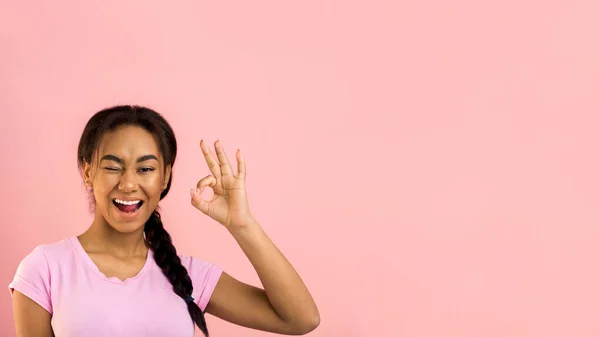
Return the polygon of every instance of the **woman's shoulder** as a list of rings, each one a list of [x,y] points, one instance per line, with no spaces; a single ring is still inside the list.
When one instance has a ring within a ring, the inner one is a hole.
[[[51,279],[53,279],[53,284],[56,284],[58,279],[54,278],[52,275],[56,276],[56,271],[59,270],[60,265],[64,264],[68,255],[71,250],[70,245],[70,238],[66,238],[59,241],[37,245],[27,254],[22,259],[17,266],[13,280],[9,285],[9,289],[12,295],[13,290],[17,290],[33,300],[52,314],[51,291]]]
[[[68,237],[60,240],[48,243],[41,243],[36,246],[25,256],[24,260],[30,258],[37,259],[44,258],[47,262],[52,261],[59,261],[63,259],[67,256],[72,254],[72,243],[73,237]]]
[[[186,268],[194,286],[193,295],[191,296],[196,299],[198,304],[203,310],[207,305],[214,290],[224,270],[218,265],[212,262],[189,255],[179,255],[182,265]]]
[[[179,257],[183,266],[187,269],[189,273],[201,271],[205,271],[206,272],[212,269],[218,269],[219,267],[214,263],[208,260],[204,259],[192,255],[178,254]]]
[[[39,244],[29,251],[20,261],[17,268],[17,274],[27,275],[34,273],[41,273],[50,272],[54,267],[64,263],[69,256],[72,255],[71,242],[71,238],[65,238],[55,242]]]
[[[190,255],[179,255],[181,260],[181,264],[186,268],[191,279],[201,282],[205,285],[208,284],[216,284],[222,274],[223,270],[219,265],[209,261]]]

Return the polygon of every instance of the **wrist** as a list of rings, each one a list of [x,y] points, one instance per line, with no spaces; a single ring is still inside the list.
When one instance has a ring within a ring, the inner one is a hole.
[[[240,235],[244,235],[255,231],[260,229],[260,225],[259,224],[255,219],[251,218],[248,219],[238,224],[233,224],[227,228],[230,233],[231,234],[235,236]]]

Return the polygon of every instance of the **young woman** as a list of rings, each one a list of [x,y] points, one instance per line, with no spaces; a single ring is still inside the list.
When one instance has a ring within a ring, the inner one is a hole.
[[[170,188],[177,147],[173,130],[161,115],[148,108],[132,106],[117,106],[97,112],[88,122],[81,137],[78,150],[78,163],[84,181],[89,190],[95,217],[89,228],[82,234],[55,243],[38,246],[22,260],[9,287],[13,295],[13,312],[18,337],[125,336],[194,336],[194,323],[208,337],[204,311],[240,326],[282,334],[296,335],[308,333],[318,326],[320,319],[317,307],[305,285],[292,266],[263,231],[249,209],[245,187],[246,168],[240,150],[236,152],[237,170],[233,170],[221,144],[217,141],[212,152],[204,141],[199,142],[202,152],[212,174],[202,179],[190,193],[192,205],[225,227],[235,239],[254,267],[265,290],[238,281],[217,266],[194,257],[178,255],[157,211],[159,201],[166,196]],[[204,200],[200,195],[206,187],[215,191],[212,200]]]

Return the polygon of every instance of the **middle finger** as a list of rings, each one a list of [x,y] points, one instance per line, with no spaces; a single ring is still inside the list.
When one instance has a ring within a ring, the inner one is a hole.
[[[215,149],[218,159],[220,163],[220,167],[222,175],[226,175],[231,176],[233,175],[233,172],[225,152],[221,143],[218,139],[215,143]]]
[[[212,154],[209,149],[205,142],[201,139],[200,146],[203,154],[211,172],[215,177],[215,178],[219,179],[221,176],[221,170],[218,162]]]

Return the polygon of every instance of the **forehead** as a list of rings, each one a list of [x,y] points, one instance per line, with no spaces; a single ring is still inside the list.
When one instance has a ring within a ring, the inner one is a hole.
[[[102,139],[98,150],[100,155],[109,154],[118,156],[124,159],[128,159],[130,157],[137,157],[142,155],[153,154],[160,158],[160,153],[157,139],[150,133],[141,127],[133,126],[123,126],[105,134]]]

